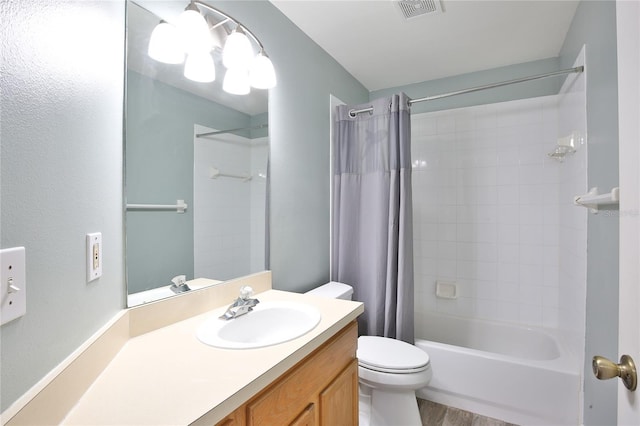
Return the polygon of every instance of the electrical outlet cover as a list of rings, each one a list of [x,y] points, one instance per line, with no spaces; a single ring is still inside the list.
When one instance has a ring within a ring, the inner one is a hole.
[[[87,251],[87,282],[90,282],[102,276],[102,235],[99,233],[90,233],[86,235]]]
[[[17,248],[4,249],[0,250],[0,326],[26,314],[26,274],[25,247],[15,247]]]

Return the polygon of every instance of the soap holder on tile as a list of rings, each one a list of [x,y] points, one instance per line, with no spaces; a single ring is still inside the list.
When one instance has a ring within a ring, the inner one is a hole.
[[[436,296],[440,298],[449,299],[457,299],[457,286],[456,282],[451,282],[436,280]]]
[[[557,139],[557,145],[553,151],[547,154],[550,158],[554,158],[560,162],[564,161],[566,155],[575,153],[578,146],[583,145],[584,143],[584,139],[581,134],[577,131],[572,131],[568,136],[562,137]]]

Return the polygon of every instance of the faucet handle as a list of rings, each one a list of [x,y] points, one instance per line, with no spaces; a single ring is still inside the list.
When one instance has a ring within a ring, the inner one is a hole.
[[[240,298],[244,300],[245,300],[251,297],[254,293],[252,287],[248,286],[242,286],[240,289]]]
[[[177,286],[179,286],[186,283],[186,276],[184,275],[178,275],[171,279],[172,283]]]

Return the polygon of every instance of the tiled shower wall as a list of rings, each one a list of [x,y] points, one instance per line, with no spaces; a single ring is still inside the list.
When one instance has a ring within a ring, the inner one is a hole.
[[[268,148],[266,142],[255,144],[252,140],[233,135],[221,135],[215,139],[195,138],[194,146],[194,276],[225,280],[259,271],[264,270],[265,178],[257,176],[265,173]],[[209,176],[209,167],[219,168],[220,173],[244,176],[251,175],[251,180],[220,176],[214,179]],[[200,126],[196,126],[197,133],[213,130]],[[256,247],[260,249],[255,251],[251,248]]]
[[[420,336],[422,323],[421,312],[436,311],[448,314],[554,328],[569,328],[568,324],[559,324],[565,310],[561,303],[565,294],[560,282],[561,269],[567,270],[569,275],[580,276],[570,265],[561,264],[561,248],[571,244],[563,244],[561,238],[571,238],[582,231],[577,225],[573,231],[562,232],[561,212],[570,207],[578,215],[585,215],[585,209],[571,205],[563,192],[562,182],[566,174],[581,177],[572,171],[578,162],[572,157],[561,163],[546,156],[555,149],[558,133],[559,102],[564,97],[557,95],[460,109],[412,115],[412,130],[416,336]],[[436,298],[437,281],[457,284],[457,299]],[[586,170],[580,182],[576,181],[565,191],[574,191],[576,186],[586,186]],[[581,154],[586,160],[586,148]],[[573,301],[584,305],[584,300]],[[583,232],[586,237],[586,219]]]

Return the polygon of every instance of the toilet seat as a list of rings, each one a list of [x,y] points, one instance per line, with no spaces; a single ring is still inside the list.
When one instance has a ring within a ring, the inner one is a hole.
[[[357,356],[361,367],[374,371],[396,374],[409,374],[421,372],[428,368],[430,362],[428,354],[416,347],[408,343],[395,339],[376,336],[360,336],[358,340]]]

